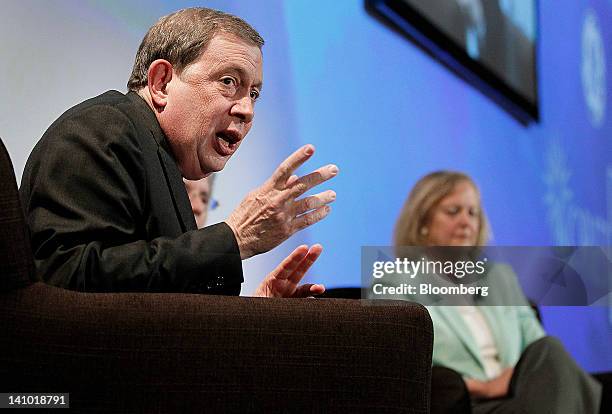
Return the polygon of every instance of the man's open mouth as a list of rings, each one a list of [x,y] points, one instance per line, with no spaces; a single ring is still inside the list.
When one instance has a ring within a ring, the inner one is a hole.
[[[221,151],[223,155],[230,155],[237,149],[240,138],[240,134],[236,131],[222,131],[215,134]]]

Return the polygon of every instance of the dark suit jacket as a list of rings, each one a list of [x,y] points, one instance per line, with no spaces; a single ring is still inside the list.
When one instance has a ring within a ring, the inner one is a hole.
[[[116,91],[110,91],[71,108],[49,127],[30,155],[23,174],[20,192],[31,237],[38,275],[48,283],[67,288],[88,291],[160,291],[238,294],[243,280],[239,250],[232,230],[224,223],[197,230],[195,222],[181,176],[165,137],[153,112],[141,97],[132,92],[125,95]]]

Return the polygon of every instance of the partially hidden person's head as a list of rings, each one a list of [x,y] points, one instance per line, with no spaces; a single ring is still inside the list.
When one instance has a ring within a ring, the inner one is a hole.
[[[162,18],[148,30],[138,50],[131,76],[128,82],[128,89],[139,93],[152,108],[171,148],[174,157],[183,176],[188,179],[197,180],[222,169],[250,130],[253,120],[255,103],[260,94],[263,80],[262,56],[261,49],[265,41],[248,23],[233,15],[205,8],[192,8],[181,10]]]
[[[436,171],[421,178],[412,189],[403,207],[396,225],[394,235],[394,246],[482,246],[487,243],[489,236],[489,225],[481,204],[480,195],[478,188],[472,179],[465,174],[459,172],[445,171]]]
[[[184,179],[185,186],[198,229],[205,227],[208,213],[211,207],[211,203],[213,202],[212,193],[215,175],[214,174],[199,180],[190,180]]]

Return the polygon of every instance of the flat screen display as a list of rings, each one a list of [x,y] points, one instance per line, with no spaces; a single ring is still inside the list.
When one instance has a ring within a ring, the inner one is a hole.
[[[536,63],[537,29],[537,0],[366,0],[366,7],[380,16],[414,40],[426,50],[508,110],[524,124],[538,119],[538,105]]]

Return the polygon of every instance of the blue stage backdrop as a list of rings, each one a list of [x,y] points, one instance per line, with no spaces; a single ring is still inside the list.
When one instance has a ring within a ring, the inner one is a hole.
[[[611,245],[612,221],[612,0],[539,1],[538,73],[541,122],[525,128],[484,95],[402,37],[366,13],[363,1],[143,1],[62,0],[47,4],[31,0],[3,1],[0,30],[3,37],[0,88],[7,99],[0,100],[0,133],[10,150],[19,177],[29,152],[52,120],[71,105],[109,89],[124,90],[136,49],[147,27],[163,14],[186,6],[207,6],[238,14],[254,25],[264,36],[264,87],[253,130],[225,171],[218,176],[215,192],[222,206],[211,215],[212,221],[222,221],[247,192],[264,181],[282,159],[301,144],[312,143],[318,148],[314,158],[301,171],[305,173],[325,163],[336,162],[342,173],[328,185],[339,194],[329,218],[287,241],[274,251],[246,262],[244,294],[252,293],[258,281],[299,243],[322,243],[326,249],[308,277],[330,287],[357,286],[360,282],[360,248],[364,245],[389,245],[395,220],[411,187],[419,177],[435,169],[459,169],[473,176],[479,185],[494,234],[493,245]],[[591,308],[546,308],[542,310],[546,331],[561,338],[578,362],[589,371],[612,370],[612,314],[609,307]],[[506,9],[521,14],[520,0],[499,0]]]

